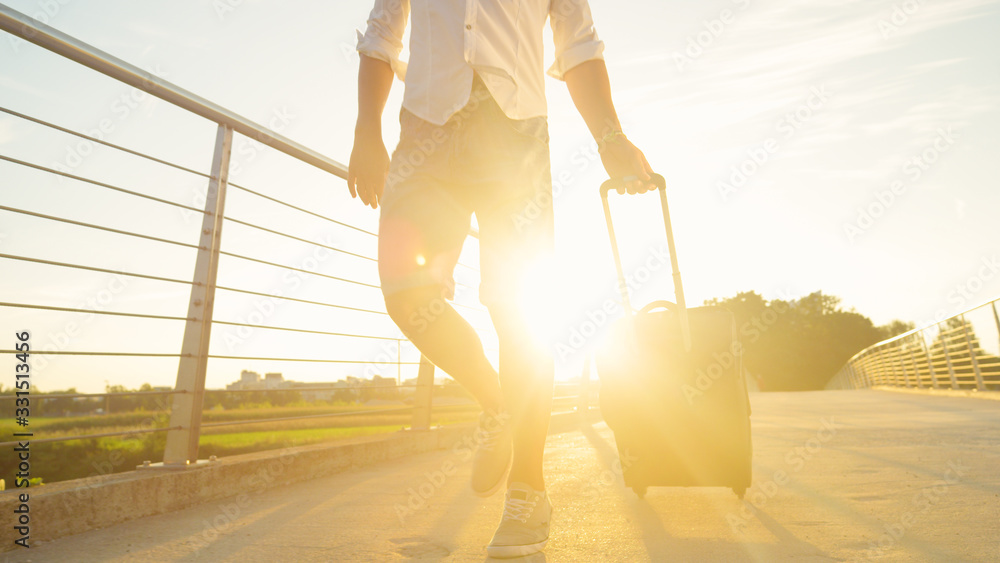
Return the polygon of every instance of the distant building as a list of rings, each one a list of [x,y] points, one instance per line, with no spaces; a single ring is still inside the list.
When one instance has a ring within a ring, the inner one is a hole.
[[[278,389],[283,387],[285,383],[282,373],[273,372],[265,374],[264,385],[266,389]]]
[[[371,379],[363,379],[353,376],[346,376],[345,379],[334,382],[301,382],[285,380],[282,373],[274,372],[266,373],[262,379],[259,373],[248,370],[242,370],[239,380],[226,386],[226,390],[289,390],[298,392],[303,400],[311,402],[322,401],[328,401],[334,399],[338,390],[349,389],[357,390],[351,396],[360,397],[360,389],[370,387],[376,387],[381,388],[376,393],[384,391],[391,393],[396,391],[396,379],[376,375]]]
[[[247,370],[244,370],[241,372],[240,383],[245,384],[251,384],[256,383],[260,381],[261,377],[259,373]]]

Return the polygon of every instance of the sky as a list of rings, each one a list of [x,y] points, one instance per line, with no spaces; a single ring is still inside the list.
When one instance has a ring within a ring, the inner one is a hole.
[[[621,2],[590,0],[624,130],[666,180],[688,304],[755,290],[766,298],[792,299],[821,289],[879,324],[899,319],[925,325],[1000,296],[1000,196],[996,168],[1000,144],[1000,2],[983,0],[897,1],[682,0]],[[174,1],[169,3],[8,0],[5,4],[344,163],[349,159],[356,109],[356,30],[363,30],[370,3],[257,0]],[[210,169],[216,125],[19,39],[0,33],[0,106],[80,132],[98,131],[107,140],[205,173]],[[604,178],[591,138],[561,82],[547,78],[559,276],[545,282],[560,288],[560,325],[545,335],[557,345],[559,378],[576,377],[610,317],[621,314],[597,187]],[[197,242],[200,214],[0,161],[0,205],[193,244]],[[396,371],[396,342],[215,326],[211,343],[214,355],[340,359],[357,364],[210,360],[207,386],[220,387],[238,378],[240,370],[282,371],[289,380],[328,381],[351,375],[413,376],[411,364]],[[203,206],[206,181],[0,113],[0,154],[191,206]],[[193,250],[0,210],[0,253],[190,280],[194,262]],[[0,301],[107,311],[185,316],[188,286],[0,258]],[[178,353],[184,324],[180,322],[0,307],[0,349],[13,347],[12,332],[30,329],[36,350]],[[349,197],[343,181],[237,135],[231,181],[368,231],[377,230],[377,214]],[[672,296],[658,203],[653,195],[612,201],[636,305]],[[386,316],[219,291],[215,319],[392,337],[400,335]],[[44,389],[102,390],[106,384],[174,385],[177,358],[36,357],[35,384]],[[382,307],[378,289],[223,257],[218,285],[371,309]],[[223,228],[223,250],[371,284],[378,283],[374,262],[265,234],[230,221]],[[226,215],[365,256],[375,256],[375,237],[280,207],[231,188]],[[481,329],[491,354],[497,346],[483,311],[476,308],[476,271],[459,267],[459,310]],[[384,117],[384,137],[391,150],[398,136],[398,111],[404,86],[396,81]],[[462,263],[476,265],[476,243],[469,241]],[[416,360],[412,346],[402,343],[403,361]]]

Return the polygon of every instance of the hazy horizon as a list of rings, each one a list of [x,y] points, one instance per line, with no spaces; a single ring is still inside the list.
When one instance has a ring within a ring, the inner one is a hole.
[[[985,0],[825,2],[804,5],[784,0],[657,3],[591,0],[624,130],[667,179],[680,262],[689,304],[755,290],[768,299],[795,298],[820,290],[881,325],[897,319],[923,325],[1000,296],[1000,200],[994,159],[1000,152],[1000,2]],[[6,5],[30,15],[45,13],[50,25],[345,163],[350,155],[356,107],[355,29],[363,29],[371,3],[283,3],[247,0],[236,5],[187,1],[151,5],[113,0],[96,9],[78,3],[11,0]],[[211,160],[215,125],[7,34],[0,34],[0,106],[82,132],[107,126],[106,140],[207,173]],[[596,190],[605,173],[592,154],[593,142],[561,83],[547,78],[559,269],[574,328],[615,295],[612,263]],[[192,212],[162,206],[0,161],[2,205],[193,243],[201,220]],[[194,254],[188,249],[138,241],[0,210],[0,252],[182,279],[191,278]],[[185,316],[188,287],[2,259],[1,301]],[[207,181],[100,148],[81,156],[77,139],[0,113],[0,153],[198,207]],[[4,332],[31,329],[36,347],[178,353],[181,323],[2,308]],[[350,199],[343,181],[237,137],[231,180],[370,231],[377,229],[377,213]],[[215,325],[213,355],[366,359],[374,372],[396,374],[377,359],[396,356],[396,342],[237,331],[232,326]],[[173,386],[177,360],[58,356],[37,367],[35,383],[43,389],[102,390],[105,384]],[[380,309],[380,292],[369,287],[301,276],[296,282],[267,267],[224,258],[218,284]],[[232,188],[226,215],[373,257],[374,237],[282,210]],[[300,267],[314,259],[326,273],[377,284],[374,263],[343,255],[321,258],[305,245],[262,235],[236,223],[223,228],[224,249]],[[396,337],[399,333],[386,317],[362,313],[319,311],[285,303],[266,315],[268,324]],[[627,267],[634,270],[659,253],[663,235],[656,208],[639,199],[614,201]],[[297,381],[324,381],[365,374],[366,363],[350,366],[219,359],[209,361],[209,388],[237,380],[241,370],[278,371]],[[245,321],[266,305],[245,296],[218,295],[216,319]],[[635,304],[672,295],[668,267],[658,267],[636,288]],[[389,151],[396,144],[402,83],[395,82],[383,122]],[[590,341],[560,366],[562,379],[577,375]],[[475,304],[475,287],[460,290],[459,302]],[[478,326],[487,324],[483,314],[464,308]],[[457,278],[475,285],[470,271],[459,268]],[[462,262],[477,263],[472,245]]]

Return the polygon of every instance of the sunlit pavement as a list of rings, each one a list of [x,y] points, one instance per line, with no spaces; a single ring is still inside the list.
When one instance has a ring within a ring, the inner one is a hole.
[[[640,501],[621,483],[612,433],[601,420],[585,426],[560,424],[552,429],[547,456],[548,487],[555,510],[550,542],[544,553],[524,561],[1000,561],[1000,401],[871,391],[806,392],[753,395],[754,483],[744,504],[729,489],[650,488],[645,500]],[[448,560],[481,562],[501,511],[502,495],[483,500],[468,492],[469,465],[461,448],[418,455],[332,476],[82,534],[6,554],[8,561],[223,561],[227,562]]]

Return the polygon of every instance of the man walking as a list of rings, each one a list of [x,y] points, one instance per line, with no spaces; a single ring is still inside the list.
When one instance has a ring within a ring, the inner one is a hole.
[[[531,338],[519,301],[531,288],[530,269],[551,254],[553,221],[545,98],[542,30],[549,19],[556,49],[549,76],[565,81],[575,104],[599,146],[603,164],[611,178],[622,178],[631,193],[651,190],[647,159],[623,134],[612,101],[607,71],[587,0],[376,0],[364,35],[359,37],[359,111],[347,181],[352,195],[373,208],[381,207],[379,234],[379,272],[388,314],[423,355],[469,390],[484,409],[480,419],[480,444],[473,461],[472,489],[483,497],[507,487],[502,520],[487,550],[492,557],[517,557],[540,551],[548,540],[551,508],[543,480],[542,461],[551,408],[554,365],[550,353]],[[445,301],[454,295],[453,273],[474,212],[479,226],[481,273],[480,299],[488,309],[500,343],[499,375],[489,362],[475,330]],[[405,81],[400,140],[390,161],[381,134],[381,118],[394,75]],[[406,23],[412,24],[409,63],[400,60]],[[523,213],[529,206],[536,211],[526,220]]]

